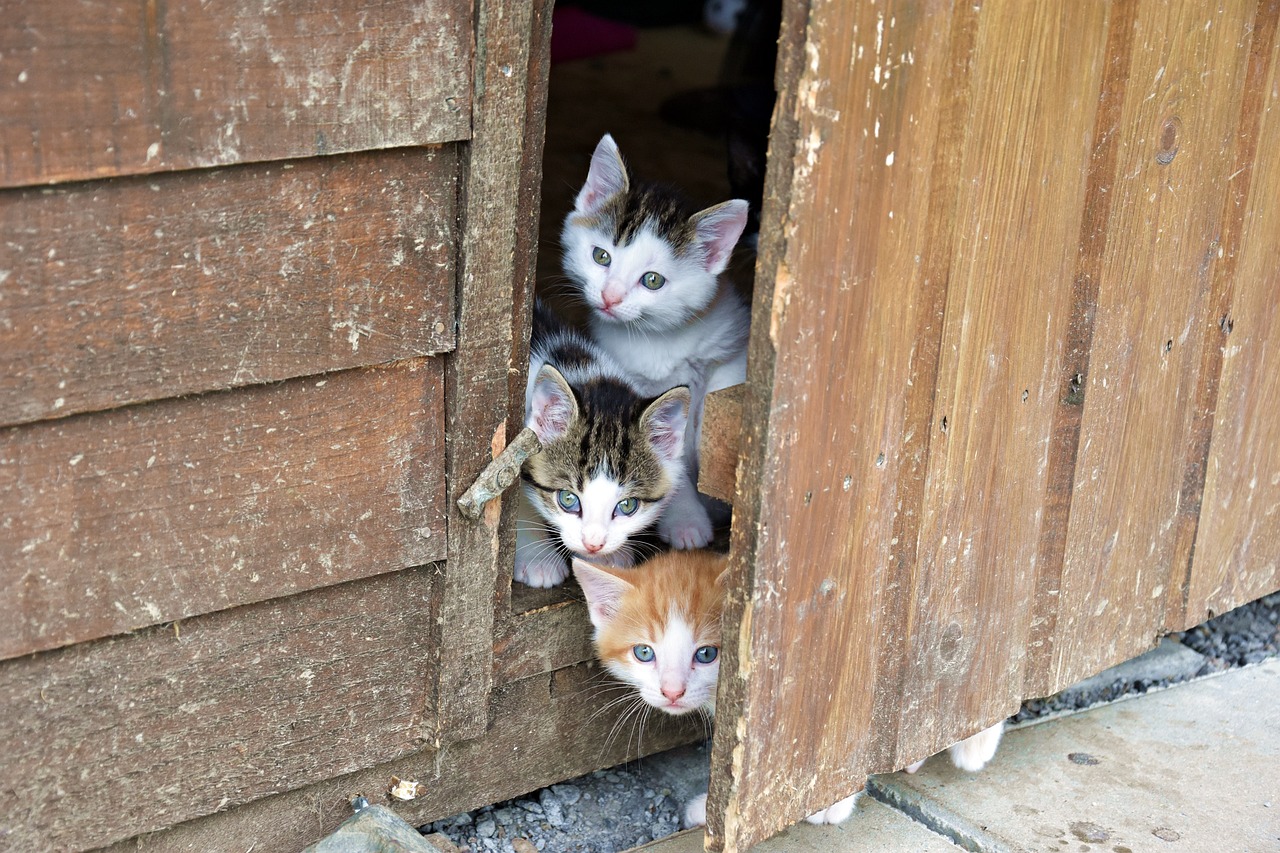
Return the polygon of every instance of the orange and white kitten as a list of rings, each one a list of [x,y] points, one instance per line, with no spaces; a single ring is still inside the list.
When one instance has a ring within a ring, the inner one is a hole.
[[[669,714],[680,715],[696,711],[714,716],[721,639],[720,624],[727,572],[725,555],[703,550],[667,551],[634,569],[602,567],[574,558],[573,571],[586,596],[597,656],[613,675],[634,687],[648,705]],[[952,760],[961,769],[976,773],[995,755],[1004,721],[949,748]],[[841,824],[851,816],[862,790],[805,819],[813,824]],[[706,793],[690,800],[685,809],[685,826],[703,825],[706,821]],[[906,769],[914,773],[924,762],[920,761]]]

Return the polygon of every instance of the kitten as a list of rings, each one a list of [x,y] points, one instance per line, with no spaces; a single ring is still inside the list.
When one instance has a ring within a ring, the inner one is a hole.
[[[710,542],[713,525],[695,490],[699,438],[705,393],[745,381],[749,310],[729,281],[719,281],[747,221],[748,204],[734,199],[695,213],[677,193],[659,186],[632,182],[612,137],[606,134],[595,148],[586,182],[577,196],[562,233],[565,273],[580,289],[589,310],[593,339],[620,365],[641,394],[655,395],[676,385],[690,388],[690,408],[686,431],[686,468],[690,476],[681,481],[659,526],[659,535],[675,548],[699,548]]]
[[[543,450],[527,459],[521,473],[523,483],[514,574],[515,580],[537,588],[558,585],[569,573],[569,564],[560,547],[602,561],[629,566],[631,559],[627,544],[630,537],[656,523],[683,473],[683,445],[689,398],[688,388],[675,387],[652,399],[642,396],[622,375],[622,371],[587,338],[559,322],[541,303],[536,303],[531,344],[531,364],[526,393],[526,425],[538,435]]]
[[[575,558],[573,570],[586,596],[597,656],[613,675],[636,689],[642,701],[657,709],[676,716],[696,711],[714,716],[721,639],[720,619],[725,591],[726,556],[708,551],[686,551],[661,554],[634,570],[604,568]],[[994,756],[1003,728],[1003,721],[949,748],[955,766],[976,773]],[[806,818],[813,824],[841,824],[852,815],[862,790]],[[706,793],[687,803],[684,818],[687,827],[706,823]],[[906,768],[913,773],[925,762],[921,761]]]

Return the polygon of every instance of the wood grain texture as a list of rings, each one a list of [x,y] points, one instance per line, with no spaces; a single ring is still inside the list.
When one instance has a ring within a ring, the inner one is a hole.
[[[1206,411],[1213,434],[1225,428],[1249,466],[1211,483],[1228,505],[1274,467],[1264,417],[1275,391],[1265,370],[1272,324],[1258,300],[1274,292],[1275,228],[1258,206],[1275,194],[1238,183],[1264,157],[1272,74],[1274,0],[1207,11],[1195,3],[1033,4],[819,3],[786,4],[742,429],[727,625],[711,788],[711,848],[738,851],[860,787],[867,773],[896,769],[994,722],[1032,696],[1135,655],[1178,621],[1166,614],[1184,568],[1177,530],[1200,493],[1190,468]],[[1237,513],[1220,530],[1225,546],[1205,575],[1235,602],[1275,587],[1273,541],[1260,514]],[[1247,355],[1233,369],[1235,412],[1213,424],[1221,320],[1231,308],[1255,316]],[[1254,560],[1241,558],[1240,542],[1258,546]]]
[[[1226,312],[1206,317],[1205,351],[1220,358],[1221,371],[1216,393],[1211,445],[1208,449],[1193,560],[1190,566],[1185,611],[1170,618],[1181,620],[1171,627],[1186,627],[1280,588],[1280,419],[1280,300],[1280,213],[1275,202],[1280,196],[1280,164],[1273,153],[1280,149],[1280,39],[1276,38],[1280,2],[1260,2],[1252,39],[1244,106],[1236,139],[1235,176],[1223,215],[1240,217],[1224,227],[1222,274],[1231,285]]]
[[[0,122],[0,186],[15,186],[444,142],[466,138],[470,129],[471,4],[464,0],[369,4],[350,1],[314,6],[233,0],[213,3],[190,0],[107,2],[100,0],[45,0],[7,5],[0,27],[0,97],[5,121]]]
[[[739,385],[709,394],[706,398],[700,444],[700,459],[698,489],[703,494],[728,502],[734,501],[742,425],[742,401],[744,387]]]
[[[400,757],[420,749],[421,727],[433,712],[422,686],[430,651],[421,641],[431,615],[425,604],[438,577],[432,566],[184,621],[180,631],[168,626],[0,664],[0,713],[4,713],[3,836],[11,850],[82,849],[107,844]],[[230,849],[220,842],[202,849]]]
[[[878,678],[900,666],[881,637],[884,618],[906,604],[890,578],[896,512],[919,516],[919,507],[901,506],[899,494],[921,448],[908,448],[907,405],[918,331],[939,328],[932,291],[946,282],[933,280],[921,266],[931,236],[921,225],[951,210],[946,192],[934,196],[929,178],[937,142],[960,125],[941,125],[937,94],[924,84],[954,71],[948,35],[971,6],[929,12],[904,4],[889,10],[872,6],[813,5],[806,12],[786,6],[780,56],[781,101],[776,111],[755,295],[731,561],[733,574],[725,635],[740,641],[724,645],[709,819],[713,843],[736,852],[860,787],[878,739],[870,737]],[[826,658],[834,665],[816,669],[810,662]]]
[[[403,758],[266,799],[113,846],[108,853],[171,853],[213,850],[297,850],[328,833],[350,814],[349,798],[361,793],[375,803],[386,805],[414,826],[521,794],[581,773],[584,767],[606,767],[703,738],[706,733],[695,720],[651,717],[640,738],[629,728],[613,734],[619,712],[605,710],[610,694],[603,690],[599,669],[583,666],[510,683],[495,690],[488,710],[494,724],[481,738],[457,743],[439,750],[428,748]],[[417,780],[425,784],[425,793],[411,802],[392,801],[385,795],[392,775]]]
[[[523,426],[523,399],[512,396],[527,368],[528,297],[532,294],[550,29],[550,4],[539,2],[506,3],[495,0],[478,4],[476,39],[486,46],[476,72],[474,133],[462,166],[464,220],[460,245],[457,350],[447,358],[446,389],[448,418],[447,479],[450,496],[448,571],[442,589],[440,628],[435,640],[440,647],[438,736],[442,741],[478,737],[488,728],[488,699],[492,686],[495,612],[507,613],[514,551],[515,501],[499,497],[488,503],[480,521],[467,520],[454,503]]]
[[[1199,396],[1205,328],[1211,323],[1209,298],[1230,211],[1223,208],[1235,162],[1232,128],[1238,127],[1254,13],[1250,4],[1232,4],[1210,13],[1196,2],[1151,2],[1137,3],[1131,36],[1133,53],[1118,124],[1111,130],[1121,141],[1110,191],[1109,239],[1100,259],[1096,309],[1088,365],[1078,383],[1083,409],[1050,672],[1037,686],[1049,693],[1147,650],[1171,627],[1165,621],[1166,600],[1181,598],[1185,564],[1176,560],[1178,520],[1184,475],[1183,452],[1191,443]]]
[[[422,360],[77,417],[0,430],[0,619],[9,627],[0,637],[0,657],[7,658],[421,564],[445,556],[442,389],[440,360]]]
[[[17,423],[209,390],[271,381],[440,352],[453,347],[457,147],[447,146],[70,185],[59,189],[0,191],[0,229],[8,236],[0,247],[0,424]]]

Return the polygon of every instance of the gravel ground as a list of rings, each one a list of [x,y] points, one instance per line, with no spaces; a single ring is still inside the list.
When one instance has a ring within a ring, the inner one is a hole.
[[[684,801],[707,789],[709,743],[671,751],[607,770],[599,771],[517,798],[421,826],[423,833],[440,832],[449,837],[464,853],[530,853],[531,848],[548,853],[616,853],[677,831]],[[1012,720],[1017,722],[1061,711],[1074,710],[1205,674],[1255,663],[1276,655],[1280,644],[1280,593],[1275,593],[1171,637],[1204,657],[1200,667],[1172,678],[1102,679],[1096,688],[1084,692],[1067,690],[1057,696],[1028,701]]]

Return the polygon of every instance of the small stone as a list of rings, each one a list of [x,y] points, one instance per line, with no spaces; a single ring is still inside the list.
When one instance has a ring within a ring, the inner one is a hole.
[[[1079,765],[1092,766],[1100,764],[1099,760],[1088,753],[1080,752],[1068,753],[1067,757],[1071,762]]]
[[[541,815],[543,812],[542,806],[537,802],[530,800],[522,800],[518,802],[519,807],[531,813]]]
[[[477,835],[483,838],[490,838],[496,833],[496,824],[494,820],[487,818],[476,824],[476,831]]]
[[[551,789],[563,804],[570,805],[577,803],[582,798],[582,793],[580,789],[575,786],[567,784],[551,785]]]
[[[501,825],[509,825],[513,823],[515,819],[515,812],[510,808],[500,808],[494,811],[493,816]]]
[[[455,826],[467,826],[472,824],[473,820],[470,813],[465,812],[458,815],[452,819],[452,824]]]
[[[1178,841],[1181,837],[1179,833],[1172,829],[1160,827],[1152,830],[1152,834],[1163,841],[1172,842]]]

